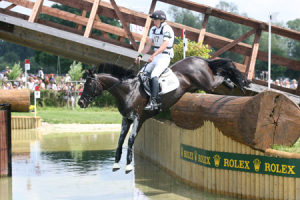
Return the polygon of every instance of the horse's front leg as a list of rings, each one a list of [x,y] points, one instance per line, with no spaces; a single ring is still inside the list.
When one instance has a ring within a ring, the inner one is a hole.
[[[120,168],[119,162],[121,158],[122,150],[122,146],[129,130],[130,126],[131,125],[133,121],[128,119],[124,117],[123,116],[122,123],[121,131],[120,135],[118,145],[115,156],[115,162],[113,166],[113,172],[119,170]]]
[[[133,170],[133,166],[131,165],[132,159],[132,148],[136,137],[140,129],[143,122],[141,120],[140,122],[137,116],[134,120],[132,129],[128,142],[127,158],[127,162],[125,168],[126,173],[128,173]]]

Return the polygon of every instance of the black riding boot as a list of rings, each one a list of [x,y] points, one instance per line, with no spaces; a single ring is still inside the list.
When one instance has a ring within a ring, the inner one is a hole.
[[[159,86],[158,79],[157,77],[153,77],[150,81],[151,87],[151,96],[148,104],[145,106],[144,110],[151,110],[158,109],[157,99],[159,90]]]

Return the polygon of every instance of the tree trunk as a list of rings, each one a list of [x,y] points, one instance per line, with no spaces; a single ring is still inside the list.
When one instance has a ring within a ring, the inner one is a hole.
[[[171,116],[176,125],[182,128],[189,129],[195,129],[200,127],[204,124],[204,120],[210,121],[225,135],[254,149],[263,150],[271,148],[273,144],[291,146],[298,140],[300,132],[300,107],[285,95],[271,90],[267,90],[252,97],[242,97],[206,94],[194,94],[186,93],[171,109]]]
[[[11,111],[14,112],[29,112],[30,102],[30,90],[28,89],[13,89],[11,90],[0,90],[0,104],[7,103],[11,104]]]

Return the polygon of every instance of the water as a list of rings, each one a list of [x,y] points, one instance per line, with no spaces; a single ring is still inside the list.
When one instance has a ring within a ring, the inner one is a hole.
[[[137,199],[137,200],[150,199],[225,199],[224,198],[199,191],[182,184],[155,165],[139,155],[135,154],[133,163],[135,168],[131,173],[125,174],[124,168],[126,160],[127,147],[127,141],[125,141],[122,158],[120,164],[122,168],[116,172],[112,172],[112,166],[114,162],[115,149],[117,145],[119,133],[114,132],[98,133],[59,133],[44,135],[36,131],[21,130],[12,132],[12,149],[13,153],[12,164],[12,178],[8,178],[0,179],[0,199],[29,200],[39,200],[56,199],[60,200],[115,199]]]

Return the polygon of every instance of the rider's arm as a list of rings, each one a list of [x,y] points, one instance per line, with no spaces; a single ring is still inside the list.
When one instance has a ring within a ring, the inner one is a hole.
[[[151,38],[149,38],[147,43],[143,50],[142,50],[141,54],[139,54],[135,61],[135,63],[138,63],[140,61],[144,54],[148,53],[148,52],[150,49],[152,45],[153,39]]]
[[[148,54],[148,52],[151,48],[153,41],[153,39],[149,38],[147,43],[143,50],[142,50],[141,54],[145,55],[147,52]]]

